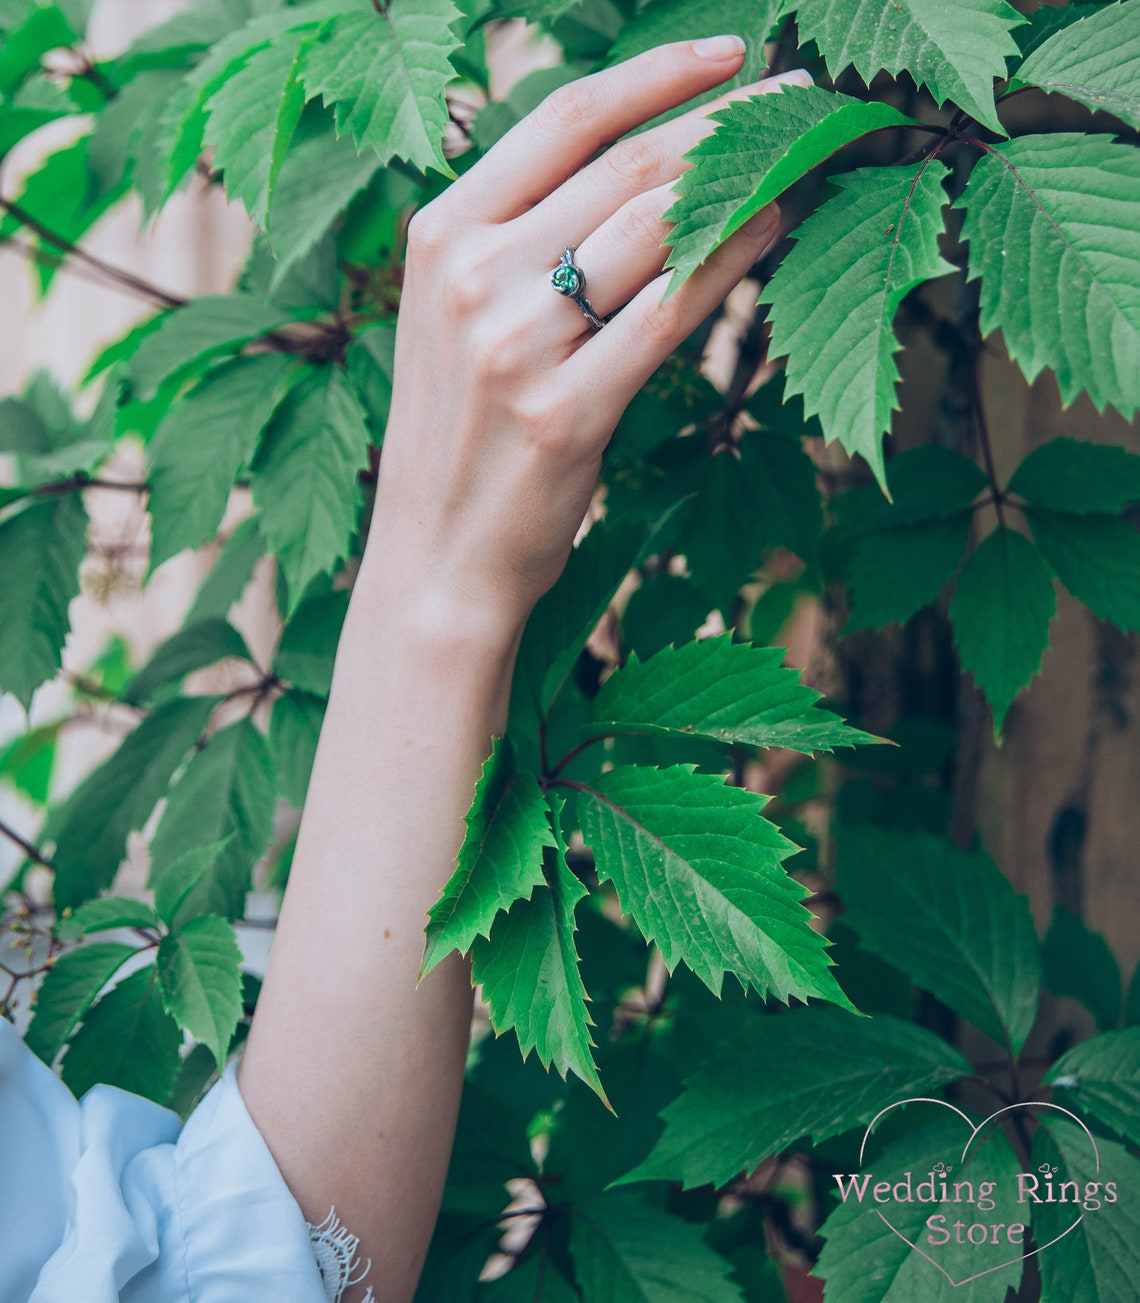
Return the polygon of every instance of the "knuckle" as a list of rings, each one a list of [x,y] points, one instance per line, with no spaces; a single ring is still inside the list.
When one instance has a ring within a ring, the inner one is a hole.
[[[652,339],[662,345],[670,344],[686,335],[688,326],[684,298],[678,293],[650,307],[646,315],[645,329]]]
[[[639,136],[614,147],[606,156],[608,165],[619,181],[644,189],[656,184],[662,169],[662,157],[659,149],[644,136]]]
[[[565,405],[556,401],[552,387],[519,396],[514,405],[514,414],[523,443],[534,451],[547,452],[561,447],[565,439],[566,413]]]
[[[486,249],[470,251],[454,249],[439,270],[438,292],[449,313],[459,316],[485,315],[490,301],[496,295],[499,279],[496,254]]]
[[[557,130],[579,128],[598,117],[600,109],[600,97],[595,87],[590,84],[588,78],[558,88],[550,94],[541,106],[540,113],[547,124]]]
[[[668,229],[664,223],[659,203],[652,197],[642,197],[625,205],[615,216],[619,238],[638,247],[656,248],[662,246]]]
[[[423,262],[438,257],[446,245],[446,224],[441,214],[433,205],[430,204],[418,210],[412,217],[408,227],[407,238],[408,258]]]

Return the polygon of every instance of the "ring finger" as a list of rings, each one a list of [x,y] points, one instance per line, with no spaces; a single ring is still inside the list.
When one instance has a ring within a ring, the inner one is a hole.
[[[673,226],[663,218],[678,196],[668,183],[637,195],[624,204],[583,241],[575,252],[574,261],[585,277],[585,295],[594,312],[604,318],[624,306],[663,270],[668,254],[668,239]],[[575,302],[568,300],[564,311],[557,315],[557,331],[563,339],[575,340],[589,332],[590,327],[584,312]],[[779,222],[779,212],[774,205],[769,205],[770,221],[773,235]]]

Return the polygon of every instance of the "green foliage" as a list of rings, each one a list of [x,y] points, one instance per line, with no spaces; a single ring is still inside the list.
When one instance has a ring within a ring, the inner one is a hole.
[[[595,721],[586,727],[592,733],[601,728],[613,732],[653,731],[758,747],[780,746],[806,754],[880,740],[847,726],[835,715],[817,707],[821,695],[801,682],[798,671],[782,666],[782,649],[733,644],[726,636],[690,642],[679,648],[665,648],[643,665],[634,655],[606,681],[594,702]]]
[[[1119,1021],[1123,996],[1120,966],[1103,936],[1089,929],[1082,920],[1055,904],[1051,923],[1042,944],[1043,983],[1056,995],[1072,997],[1080,1001],[1094,1014],[1098,1028],[1103,1031],[1115,1027]]]
[[[86,552],[87,514],[78,496],[64,495],[25,505],[0,522],[0,543],[6,572],[21,575],[21,584],[6,583],[0,587],[0,684],[29,708],[35,690],[59,670],[62,646],[70,627],[68,604],[79,592],[79,564]]]
[[[544,882],[535,886],[531,895],[515,901],[506,914],[498,913],[486,938],[476,937],[472,945],[472,981],[482,985],[496,1033],[514,1028],[524,1057],[535,1047],[545,1067],[553,1063],[564,1076],[570,1068],[606,1101],[591,1054],[590,1018],[574,940],[576,906],[588,893],[566,864],[560,825],[561,803],[557,801],[550,818],[558,843],[553,848],[548,841],[534,847],[543,863]],[[508,894],[500,887],[500,900]]]
[[[1045,1080],[1053,1085],[1058,1102],[1078,1109],[1091,1119],[1101,1123],[1132,1143],[1140,1143],[1140,1121],[1137,1116],[1140,1103],[1140,1028],[1133,1027],[1120,1031],[1111,1031],[1079,1044],[1062,1056],[1049,1070]]]
[[[240,471],[251,461],[258,439],[284,392],[288,362],[280,355],[270,354],[232,361],[212,370],[177,404],[159,426],[149,447],[150,508],[153,525],[150,565],[151,571],[182,549],[196,547],[212,539],[220,527],[231,491]]]
[[[1140,72],[1140,9],[1133,3],[1084,7],[1087,15],[1067,25],[1037,46],[1018,68],[1013,86],[1034,86],[1069,97],[1095,110],[1103,110],[1135,127],[1140,127],[1140,96],[1137,92],[1137,76]]]
[[[1009,1287],[1016,1288],[1023,1268],[1020,1260],[1009,1261],[1016,1251],[1005,1241],[983,1247],[951,1240],[930,1254],[949,1278],[945,1279],[910,1244],[923,1244],[930,1203],[890,1202],[884,1209],[851,1196],[836,1204],[820,1230],[826,1242],[813,1273],[826,1281],[826,1298],[837,1297],[857,1303],[900,1303],[915,1299],[967,1299],[974,1303],[1004,1303]],[[867,1161],[861,1171],[872,1173],[872,1181],[904,1182],[909,1171],[915,1179],[927,1173],[938,1157],[956,1170],[968,1131],[966,1124],[942,1120],[909,1132]],[[1029,1218],[1016,1199],[1019,1159],[1001,1130],[993,1127],[959,1174],[969,1180],[994,1182],[994,1207],[984,1214],[987,1226],[1000,1221],[1003,1227]],[[983,1213],[969,1210],[973,1220],[982,1221]]]
[[[783,0],[782,13],[795,12],[800,38],[816,42],[834,79],[852,65],[867,84],[880,69],[895,74],[905,70],[930,91],[938,105],[950,100],[993,130],[1002,131],[994,104],[993,80],[1005,74],[1005,58],[1017,52],[1009,30],[1023,20],[1005,0],[963,0],[951,7],[940,0],[897,0],[888,14],[876,0]]]
[[[219,1068],[223,1067],[233,1032],[241,1013],[241,979],[238,967],[241,957],[231,926],[223,918],[206,914],[191,919],[177,932],[165,936],[159,946],[156,963],[164,1008],[186,1029],[213,1052]]]
[[[788,356],[787,377],[788,394],[804,394],[806,415],[818,414],[827,440],[838,440],[848,452],[862,454],[885,489],[887,478],[880,445],[897,403],[895,393],[898,373],[894,355],[898,347],[892,323],[900,301],[919,284],[951,270],[938,252],[937,239],[942,222],[944,167],[929,159],[916,168],[867,168],[835,178],[839,190],[798,230],[796,244],[762,294],[762,301],[771,304],[773,356]]]
[[[163,1103],[177,1076],[182,1036],[176,1021],[164,1010],[154,966],[147,966],[129,975],[99,999],[86,1013],[82,1025],[70,1041],[62,1065],[63,1080],[77,1097],[90,1087],[100,1081]]]
[[[798,848],[760,815],[766,798],[724,784],[717,776],[696,773],[692,765],[681,765],[659,770],[643,766],[625,766],[608,771],[578,791],[579,816],[602,881],[613,881],[623,912],[633,917],[644,937],[657,943],[669,972],[682,960],[718,996],[725,972],[735,973],[742,985],[787,1002],[791,996],[825,998],[850,1007],[830,971],[823,938],[806,926],[807,914],[800,901],[809,893],[786,874],[780,863]]]
[[[1034,1230],[1040,1243],[1058,1242],[1041,1256],[1042,1298],[1050,1301],[1071,1296],[1073,1282],[1078,1282],[1088,1303],[1123,1303],[1132,1291],[1140,1263],[1137,1234],[1136,1191],[1140,1190],[1140,1163],[1126,1148],[1099,1137],[1095,1154],[1086,1134],[1064,1118],[1051,1119],[1035,1133],[1031,1163],[1037,1168],[1043,1162],[1058,1169],[1053,1181],[1076,1181],[1081,1190],[1101,1182],[1102,1173],[1112,1173],[1117,1189],[1116,1202],[1096,1210],[1102,1216],[1084,1215],[1071,1233],[1064,1234],[1074,1221],[1072,1204],[1046,1203],[1034,1208]]]
[[[328,368],[302,375],[286,397],[267,430],[251,472],[254,503],[261,509],[261,528],[269,548],[277,554],[290,591],[290,613],[297,607],[311,580],[330,571],[347,555],[363,497],[356,476],[366,461],[370,435],[364,413],[340,369]]]
[[[1048,640],[1049,625],[1055,610],[1055,598],[1048,567],[1040,552],[1024,536],[1002,525],[991,533],[970,556],[959,577],[950,613],[963,669],[969,671],[993,707],[995,731],[999,730],[1013,699],[1039,669]]]
[[[397,156],[424,172],[429,166],[451,176],[440,147],[447,116],[441,92],[452,74],[448,57],[460,43],[451,32],[452,24],[462,16],[451,0],[391,0],[380,21],[369,11],[338,14],[322,29],[313,51],[305,61],[303,76],[307,96],[321,95],[326,105],[335,105],[337,132],[350,132],[359,151],[371,146],[384,163]]]
[[[1140,344],[1140,230],[1120,224],[1117,214],[1128,208],[1140,190],[1140,158],[1132,147],[1076,132],[1027,136],[990,149],[978,161],[958,205],[966,209],[961,236],[969,245],[969,276],[981,279],[981,327],[985,335],[1000,327],[1006,347],[1031,381],[1047,366],[1051,368],[1066,404],[1085,389],[1099,410],[1110,403],[1128,418],[1140,407],[1140,370],[1133,364]],[[1096,321],[1095,333],[1076,324]]]
[[[753,1017],[687,1080],[682,1095],[664,1110],[665,1132],[646,1161],[627,1175],[623,1180],[676,1179],[689,1189],[709,1181],[722,1186],[738,1172],[751,1172],[759,1163],[805,1135],[817,1143],[869,1122],[886,1101],[903,1099],[968,1074],[970,1065],[954,1049],[925,1029],[883,1015],[867,1021],[835,1009],[810,1008],[795,1013]]]
[[[844,146],[875,130],[908,125],[912,120],[887,105],[864,102],[817,87],[784,86],[779,93],[732,102],[713,116],[718,128],[685,156],[694,166],[680,178],[680,198],[666,214],[672,223],[670,266],[676,268],[674,286],[695,269],[712,250],[807,172]]]
[[[454,949],[466,952],[477,935],[488,937],[498,912],[519,900],[528,900],[535,888],[546,883],[543,872],[544,849],[557,849],[544,797],[531,773],[517,770],[510,741],[500,738],[483,769],[468,818],[467,833],[456,869],[430,914],[421,978]]]
[[[113,59],[89,59],[86,1],[0,0],[0,151],[41,158],[3,190],[0,242],[20,242],[46,293],[103,216],[136,195],[147,221],[183,186],[190,205],[207,182],[243,204],[258,231],[237,284],[186,300],[121,276],[155,311],[98,354],[76,398],[41,374],[0,408],[0,684],[27,712],[27,731],[0,739],[0,783],[28,806],[5,894],[3,930],[46,954],[27,1040],[77,1090],[110,1081],[188,1113],[244,1039],[258,984],[241,970],[233,930],[256,874],[283,881],[305,797],[369,514],[391,401],[407,221],[557,86],[665,42],[739,30],[749,46],[739,75],[698,102],[802,63],[817,81],[723,106],[674,187],[666,264],[672,292],[764,205],[778,199],[786,233],[751,270],[751,286],[667,359],[627,410],[603,458],[600,509],[522,635],[508,721],[477,785],[457,865],[427,923],[424,973],[452,951],[468,952],[492,1031],[471,1054],[453,1161],[418,1303],[471,1299],[655,1303],[791,1297],[798,1258],[812,1259],[828,1303],[1003,1298],[1024,1274],[1017,1261],[955,1288],[870,1209],[837,1199],[826,1173],[855,1169],[865,1127],[908,1093],[963,1102],[966,1077],[1037,1099],[1035,1133],[993,1130],[974,1160],[1005,1180],[1046,1160],[1073,1179],[1118,1182],[1121,1194],[1035,1256],[1045,1299],[1125,1300],[1134,1293],[1139,973],[1127,988],[1107,940],[1059,908],[1040,943],[1026,904],[978,842],[963,850],[958,772],[972,770],[969,674],[1009,735],[1019,733],[1015,702],[1044,663],[1057,581],[1097,619],[1140,629],[1140,459],[1075,411],[1064,435],[1024,451],[988,360],[1004,349],[1047,398],[1140,410],[1139,2],[1047,5],[1025,19],[1000,0],[196,0]],[[142,583],[189,548],[206,572],[184,618],[159,630],[140,664],[120,638],[89,662],[69,633],[94,509],[125,449],[143,447],[150,548]],[[892,1176],[961,1154],[958,1120],[897,1110],[870,1135],[865,1169]],[[550,63],[503,91],[486,63],[498,20],[516,15],[549,38]],[[546,1204],[507,1274],[479,1282],[520,1181]],[[1028,1042],[1042,985],[1089,1008],[1099,1035]],[[893,695],[923,712],[892,719],[860,667],[903,655],[930,675]],[[107,725],[105,756],[85,777],[56,762],[74,720]],[[930,1027],[958,1017],[996,1041],[1019,1074],[967,1057]],[[280,615],[271,653],[243,614],[255,570]],[[37,862],[51,876],[56,915],[22,912]],[[1037,1247],[1065,1231],[1067,1206],[1031,1208]],[[145,847],[152,898],[133,895],[121,866]],[[1085,1135],[1047,1102],[1081,1115],[1098,1138],[1099,1174]],[[728,370],[702,366],[710,335]]]
[[[846,907],[845,921],[855,930],[863,947],[896,965],[917,985],[929,991],[1000,1044],[1019,1054],[1035,1021],[1041,974],[1041,957],[1027,899],[1017,894],[987,855],[960,851],[940,837],[853,827],[842,832],[836,882]]]

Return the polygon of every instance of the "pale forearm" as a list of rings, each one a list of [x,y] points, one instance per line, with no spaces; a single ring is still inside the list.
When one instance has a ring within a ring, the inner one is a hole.
[[[331,1205],[362,1240],[361,1251],[377,1263],[386,1299],[411,1298],[420,1266],[423,1224],[432,1222],[446,1170],[470,1025],[471,995],[468,961],[452,955],[416,989],[427,913],[453,868],[480,765],[505,722],[515,634],[409,583],[395,571],[396,557],[365,561],[342,634],[329,704],[267,979],[239,1076],[243,1095],[307,1218],[320,1222]]]

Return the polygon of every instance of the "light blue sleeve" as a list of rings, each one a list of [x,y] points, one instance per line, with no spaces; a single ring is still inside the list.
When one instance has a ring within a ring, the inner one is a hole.
[[[239,1095],[233,1063],[182,1126],[177,1114],[112,1086],[95,1086],[77,1102],[58,1077],[32,1054],[14,1028],[0,1017],[0,1303],[249,1303],[266,1298],[291,1303],[326,1303],[327,1297],[307,1224]]]

